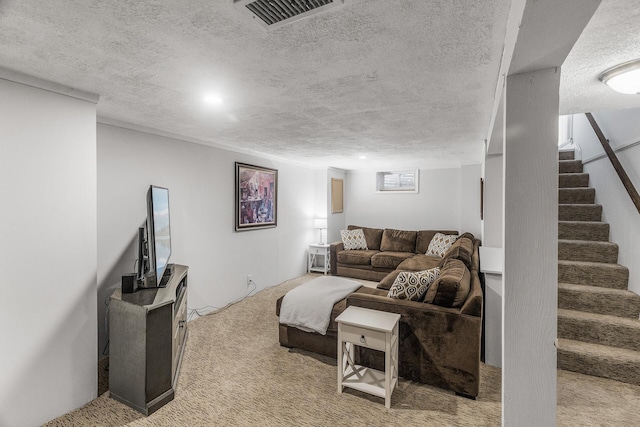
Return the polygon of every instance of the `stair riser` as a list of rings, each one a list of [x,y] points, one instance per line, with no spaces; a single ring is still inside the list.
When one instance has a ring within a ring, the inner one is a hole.
[[[602,294],[558,288],[558,308],[588,312],[598,314],[612,315],[634,319],[638,319],[640,312],[640,303],[639,299],[621,296],[613,296],[609,295],[604,298]],[[606,297],[606,303],[602,300]]]
[[[569,160],[565,161],[559,161],[559,173],[583,173],[583,166],[581,161],[577,160]]]
[[[578,242],[564,242],[560,241],[558,247],[558,259],[560,260],[593,262],[610,263],[617,263],[618,255],[618,246],[614,244],[605,244],[593,243],[593,244]]]
[[[559,205],[558,216],[559,221],[600,221],[602,214],[602,206],[598,205],[588,205]]]
[[[559,239],[570,240],[606,241],[609,241],[609,224],[600,222],[598,223],[587,223],[583,222],[577,223],[564,223],[560,222],[558,226]]]
[[[607,378],[622,382],[636,385],[640,385],[640,365],[633,363],[621,363],[606,358],[594,357],[587,355],[577,354],[558,349],[557,356],[557,368],[589,375]]]
[[[573,151],[559,151],[559,160],[574,160],[575,154],[575,152]]]
[[[595,320],[575,319],[576,318],[558,316],[558,337],[614,347],[623,348],[636,351],[640,351],[640,320],[635,328],[624,325],[606,323]]]
[[[559,189],[559,204],[595,204],[595,188],[570,188],[568,189]]]
[[[628,270],[625,268],[608,268],[604,266],[587,266],[559,263],[558,268],[558,281],[562,283],[582,284],[586,285],[595,286],[618,289],[627,289],[628,279]]]
[[[579,174],[559,174],[559,188],[569,188],[588,187],[589,181],[589,174],[585,173]]]

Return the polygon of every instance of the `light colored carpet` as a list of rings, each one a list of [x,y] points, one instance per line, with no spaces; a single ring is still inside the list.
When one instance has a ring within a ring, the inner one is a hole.
[[[46,426],[308,426],[387,426],[391,425],[458,426],[499,426],[501,416],[501,374],[499,369],[482,365],[480,395],[475,401],[460,397],[451,392],[402,379],[392,397],[392,409],[385,409],[383,399],[347,389],[342,395],[337,393],[336,360],[302,351],[281,347],[278,342],[278,320],[275,314],[275,301],[290,289],[318,275],[306,275],[263,291],[221,311],[189,322],[189,335],[175,399],[147,418],[109,397],[107,392],[83,407],[50,422]],[[619,426],[640,425],[640,387],[558,370],[559,375],[558,422],[559,426]]]

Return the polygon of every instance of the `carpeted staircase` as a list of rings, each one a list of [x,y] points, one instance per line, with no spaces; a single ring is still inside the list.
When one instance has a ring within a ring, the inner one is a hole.
[[[574,151],[560,151],[559,168],[558,289],[558,368],[633,384],[640,386],[640,296],[627,289],[629,272],[627,268],[618,264],[618,245],[609,242],[609,224],[601,222],[602,206],[595,204],[595,188],[588,188],[589,176],[582,170],[582,162],[574,159]]]

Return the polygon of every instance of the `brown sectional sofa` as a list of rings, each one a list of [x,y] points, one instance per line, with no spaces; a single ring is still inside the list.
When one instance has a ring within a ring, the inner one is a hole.
[[[283,324],[279,324],[279,340],[282,346],[294,347],[333,357],[337,357],[337,326],[334,320],[346,307],[352,305],[401,314],[399,337],[399,375],[405,378],[451,390],[466,397],[475,398],[479,390],[483,302],[483,296],[479,273],[479,240],[468,233],[461,235],[443,259],[424,255],[437,230],[405,231],[349,226],[349,229],[362,228],[367,242],[368,250],[342,250],[342,242],[331,244],[332,274],[368,280],[380,281],[377,288],[362,287],[334,305],[331,315],[331,321],[326,335],[307,332]],[[425,297],[433,303],[395,299],[387,296],[389,289],[400,271],[420,271],[441,265],[441,275],[429,288]],[[384,366],[381,353],[359,348],[358,357],[361,363],[380,369]],[[276,314],[279,315],[282,297],[276,303]],[[455,231],[446,231],[442,234],[459,234]]]
[[[349,225],[348,230],[362,229],[367,243],[368,250],[355,250],[345,251],[342,242],[333,243],[330,248],[331,270],[332,275],[344,276],[366,280],[379,281],[383,279],[390,273],[399,268],[400,264],[419,255],[425,254],[434,235],[438,232],[445,234],[458,234],[458,231],[448,230],[429,230],[411,231],[362,227]],[[419,271],[422,265],[417,265],[413,260],[414,269],[408,268],[408,270]],[[437,262],[432,265],[427,262],[425,265],[437,266]]]

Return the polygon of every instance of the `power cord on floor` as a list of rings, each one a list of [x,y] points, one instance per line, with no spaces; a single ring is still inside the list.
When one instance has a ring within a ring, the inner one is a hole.
[[[255,292],[257,288],[257,284],[250,278],[247,285],[247,290],[245,295],[235,300],[230,302],[222,307],[211,306],[209,305],[197,308],[190,309],[187,318],[188,321],[193,320],[195,316],[200,317],[212,314],[215,314],[241,301],[250,296]]]

